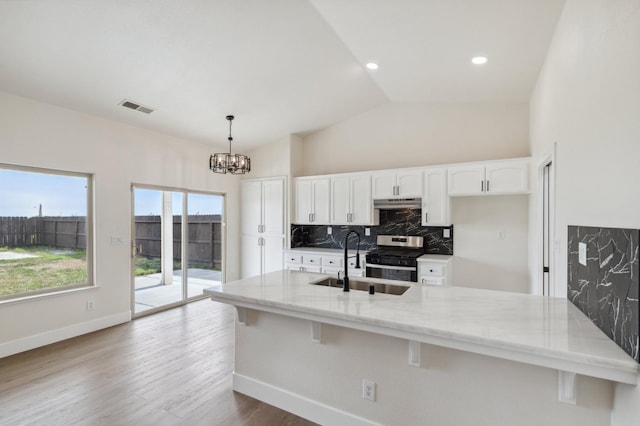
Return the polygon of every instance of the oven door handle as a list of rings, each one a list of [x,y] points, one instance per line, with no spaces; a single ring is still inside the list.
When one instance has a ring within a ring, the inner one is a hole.
[[[417,267],[395,266],[376,264],[374,264],[366,263],[366,267],[369,268],[385,269],[390,270],[415,271],[416,271]]]

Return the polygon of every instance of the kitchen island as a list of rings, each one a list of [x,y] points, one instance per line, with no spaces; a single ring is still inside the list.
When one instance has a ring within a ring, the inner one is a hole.
[[[312,284],[327,277],[313,273],[278,271],[204,290],[216,301],[234,305],[238,312],[234,389],[312,420],[326,424],[502,424],[609,424],[614,382],[636,385],[638,365],[566,299],[562,299],[457,287],[442,287],[396,282],[388,283],[411,286],[403,295],[375,294],[354,290],[346,293],[340,289]],[[376,383],[374,401],[362,399],[363,378]]]

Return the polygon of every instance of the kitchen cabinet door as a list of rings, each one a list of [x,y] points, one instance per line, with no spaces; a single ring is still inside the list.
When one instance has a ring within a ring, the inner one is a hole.
[[[397,173],[396,182],[397,187],[396,192],[397,197],[402,198],[412,198],[421,197],[423,191],[422,170],[408,170]]]
[[[444,168],[429,168],[424,170],[424,191],[422,197],[422,226],[451,226],[449,204],[449,195],[447,191],[447,170]]]
[[[262,234],[273,236],[280,236],[285,234],[285,218],[283,212],[285,203],[284,182],[281,178],[276,180],[267,180],[263,181],[262,195],[263,199],[263,223]]]
[[[330,178],[323,178],[321,179],[312,179],[313,195],[313,224],[330,224]]]
[[[457,166],[448,168],[448,192],[449,196],[463,196],[483,194],[485,189],[484,186],[484,177],[485,169],[484,165],[470,165],[466,166]]]
[[[256,236],[241,236],[241,278],[246,278],[262,274],[262,247],[260,244],[260,237]]]
[[[372,174],[372,199],[414,198],[422,196],[422,170],[408,169],[410,170],[397,170]]]
[[[348,176],[333,176],[331,179],[331,217],[330,224],[348,224],[350,216],[350,207],[351,203],[350,192],[350,180]]]
[[[295,204],[296,208],[295,213],[297,224],[328,224],[330,219],[330,178],[325,178],[313,179],[299,178],[295,180]]]
[[[331,177],[331,224],[342,225],[373,225],[373,207],[371,195],[371,180],[370,175],[366,174],[360,175],[337,175]]]
[[[295,222],[298,224],[307,224],[311,223],[311,216],[313,209],[313,194],[312,181],[309,179],[295,179]]]
[[[373,199],[390,199],[395,197],[396,179],[396,175],[395,171],[390,173],[376,173],[372,174],[371,178],[372,186],[372,193]]]
[[[528,161],[511,161],[507,162],[486,163],[485,167],[486,190],[490,194],[526,194],[528,191]]]
[[[263,273],[267,273],[283,269],[283,261],[284,239],[283,237],[263,237],[262,244],[262,259],[263,265],[262,267]]]
[[[373,225],[373,208],[371,192],[371,180],[370,175],[360,175],[356,176],[351,176],[349,180],[350,198],[351,209],[350,224],[359,225]]]
[[[260,232],[260,226],[262,223],[262,181],[243,181],[241,184],[241,234],[256,234]]]

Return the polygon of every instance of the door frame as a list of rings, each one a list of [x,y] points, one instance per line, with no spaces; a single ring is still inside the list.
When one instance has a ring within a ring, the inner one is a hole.
[[[183,300],[162,306],[149,309],[139,313],[135,313],[135,196],[135,188],[162,191],[180,192],[184,194],[183,198],[182,207],[183,215],[188,214],[188,194],[198,194],[218,196],[223,197],[221,231],[221,263],[222,267],[221,276],[221,282],[226,283],[227,267],[227,234],[226,230],[227,226],[227,193],[223,192],[207,191],[157,185],[138,183],[132,182],[130,186],[130,236],[129,240],[130,296],[130,310],[132,319],[159,312],[165,310],[184,305],[193,301],[203,299],[209,297],[204,295],[200,295],[189,298],[186,297],[186,293],[185,280],[188,280],[188,274],[183,274]],[[181,243],[182,269],[188,262],[188,251]],[[188,235],[188,221],[182,220],[181,229],[182,236]]]
[[[554,143],[551,153],[547,154],[538,162],[537,171],[537,182],[536,215],[537,219],[536,226],[536,239],[537,243],[535,253],[535,266],[533,294],[549,296],[558,296],[556,286],[558,281],[556,276],[557,272],[557,255],[558,255],[556,235],[556,186],[557,164],[556,147],[557,143]],[[548,195],[547,199],[549,204],[548,213],[548,235],[546,236],[548,241],[548,255],[549,263],[548,288],[544,289],[544,275],[543,271],[544,263],[544,243],[545,239],[544,230],[544,218],[545,196]],[[549,182],[548,189],[549,193],[545,195],[544,181],[545,168],[550,165],[549,172]]]

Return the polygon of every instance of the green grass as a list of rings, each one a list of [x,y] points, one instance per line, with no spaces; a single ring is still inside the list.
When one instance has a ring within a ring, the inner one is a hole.
[[[86,251],[81,250],[59,253],[60,250],[53,250],[46,247],[31,247],[10,249],[2,247],[0,252],[10,252],[30,254],[37,257],[11,260],[0,260],[0,296],[25,293],[39,290],[87,283]]]

